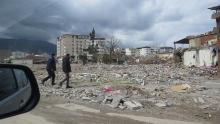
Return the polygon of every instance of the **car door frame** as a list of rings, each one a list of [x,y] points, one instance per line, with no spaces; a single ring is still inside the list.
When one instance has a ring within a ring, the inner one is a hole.
[[[40,99],[40,94],[38,86],[37,81],[33,73],[28,67],[20,65],[6,64],[0,64],[0,68],[4,68],[19,69],[23,70],[28,78],[30,83],[31,89],[31,94],[30,98],[26,104],[21,108],[19,110],[13,111],[13,112],[2,115],[0,115],[0,119],[6,118],[20,114],[27,112],[31,110],[36,107],[36,106],[38,103]],[[8,99],[11,98],[9,95]]]

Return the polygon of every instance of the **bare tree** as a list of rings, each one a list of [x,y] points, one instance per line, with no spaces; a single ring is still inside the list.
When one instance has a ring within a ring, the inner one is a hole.
[[[113,37],[112,36],[110,40],[106,42],[105,46],[107,51],[109,54],[110,60],[110,64],[112,60],[112,56],[114,53],[116,48],[118,48],[120,44],[120,41],[117,39]]]

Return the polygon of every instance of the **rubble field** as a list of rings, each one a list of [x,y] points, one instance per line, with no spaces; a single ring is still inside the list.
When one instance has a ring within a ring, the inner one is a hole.
[[[45,65],[35,65],[32,68],[38,80],[41,94],[43,97],[58,96],[69,100],[69,102],[81,102],[87,104],[92,104],[104,106],[121,111],[129,111],[146,112],[157,115],[162,116],[161,114],[173,114],[178,113],[178,116],[185,115],[204,120],[217,119],[220,117],[220,90],[217,88],[211,88],[204,84],[208,81],[215,80],[217,73],[217,68],[207,68],[185,67],[180,64],[161,64],[139,65],[107,65],[103,64],[87,65],[83,66],[78,64],[72,64],[72,70],[70,84],[73,88],[69,89],[65,89],[65,87],[51,86],[49,80],[44,85],[40,84],[41,80],[47,75]],[[64,78],[64,75],[61,68],[61,65],[57,65],[56,78],[56,84]]]

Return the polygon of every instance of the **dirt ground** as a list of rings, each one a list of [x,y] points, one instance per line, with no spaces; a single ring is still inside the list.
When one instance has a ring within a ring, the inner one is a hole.
[[[73,69],[70,85],[74,87],[68,90],[56,86],[52,87],[49,80],[45,85],[41,85],[40,82],[47,74],[45,70],[45,65],[37,65],[33,70],[38,81],[42,96],[39,105],[34,110],[29,113],[3,120],[0,121],[5,124],[21,124],[25,123],[36,124],[40,123],[45,124],[219,124],[220,120],[220,110],[219,112],[220,104],[220,81],[213,76],[213,71],[210,69],[204,69],[188,68],[165,65],[151,65],[147,66],[139,65],[130,66],[126,67],[122,66],[97,66],[95,65],[82,67],[79,65],[72,65]],[[105,104],[101,101],[104,99],[105,95],[102,90],[106,85],[111,87],[114,91],[120,91],[121,95],[125,90],[130,97],[125,100],[137,100],[144,106],[140,109],[135,110],[116,108],[112,108],[109,104]],[[181,82],[189,84],[191,88],[189,91],[181,93],[177,93],[171,90],[170,87],[177,84],[169,82]],[[56,75],[56,85],[63,78],[63,74],[59,66]],[[159,107],[154,104],[165,100],[169,100],[171,105],[164,107]],[[197,99],[202,99],[199,103]],[[144,79],[145,85],[142,85]],[[124,77],[120,75],[126,75]],[[134,81],[133,79],[139,79]]]
[[[104,106],[99,106],[95,104],[88,104],[76,101],[75,103],[71,103],[67,100],[59,97],[51,97],[47,98],[42,96],[40,103],[34,110],[29,113],[6,119],[0,121],[1,123],[8,124],[12,123],[17,124],[21,124],[26,123],[35,124],[39,123],[46,124],[218,124],[219,120],[216,115],[220,113],[213,114],[214,118],[210,119],[212,120],[205,119],[205,115],[200,114],[201,111],[190,108],[180,108],[164,109],[158,110],[152,113],[148,113],[148,111],[144,112],[135,111],[131,111],[127,110],[123,111],[116,109],[112,109],[108,107]]]

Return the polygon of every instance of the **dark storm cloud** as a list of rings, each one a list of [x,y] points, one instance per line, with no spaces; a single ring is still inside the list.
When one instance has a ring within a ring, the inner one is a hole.
[[[170,44],[171,42],[191,33],[199,33],[203,31],[207,31],[213,27],[215,22],[208,18],[210,18],[211,11],[206,10],[208,7],[216,4],[217,0],[204,1],[196,0],[188,0],[180,2],[179,0],[168,0],[164,1],[158,0],[125,0],[121,1],[117,0],[38,0],[13,0],[2,0],[0,6],[0,36],[3,37],[22,38],[46,40],[54,42],[56,38],[64,33],[84,34],[88,34],[92,27],[95,27],[99,36],[108,36],[112,35],[121,40],[124,46],[128,46],[155,45],[163,45]],[[197,3],[197,6],[191,5]]]

